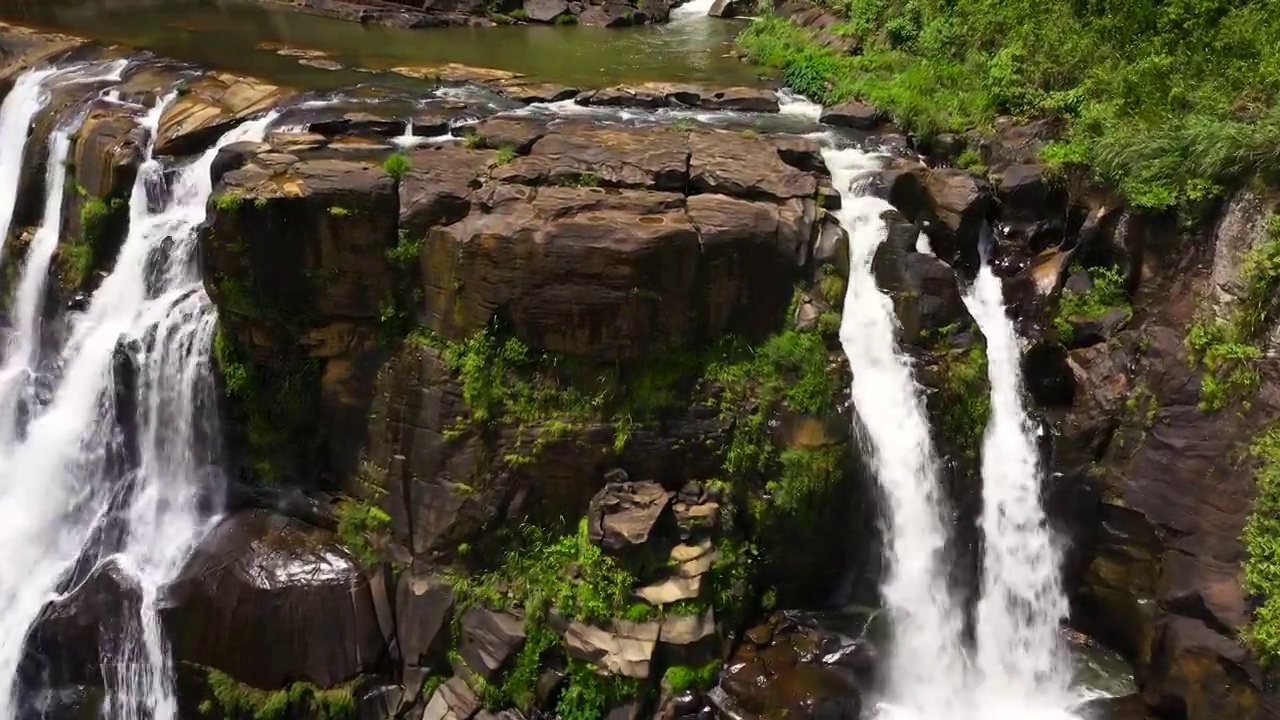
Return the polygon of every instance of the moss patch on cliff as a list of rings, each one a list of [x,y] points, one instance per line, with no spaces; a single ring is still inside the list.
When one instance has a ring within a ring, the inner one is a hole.
[[[990,414],[990,396],[986,352],[983,346],[975,344],[965,348],[938,350],[938,357],[934,367],[941,381],[937,403],[935,409],[940,418],[941,441],[961,460],[976,461]]]
[[[207,684],[212,698],[201,703],[199,710],[203,715],[213,717],[220,716],[226,720],[281,720],[304,717],[320,720],[350,720],[356,717],[355,689],[359,680],[329,689],[321,689],[310,683],[296,682],[285,688],[272,691],[260,690],[238,682],[227,675],[215,669],[207,669]]]
[[[318,362],[282,359],[271,365],[255,365],[244,361],[242,353],[229,333],[224,332],[220,323],[213,340],[214,360],[221,376],[223,389],[230,400],[230,415],[242,441],[245,466],[256,481],[269,484],[289,480],[300,481],[305,462],[313,456],[318,443],[314,425],[319,401],[319,369]]]
[[[1092,285],[1087,292],[1079,293],[1064,290],[1059,300],[1058,311],[1054,318],[1054,326],[1065,341],[1071,341],[1074,334],[1073,319],[1095,319],[1101,317],[1113,309],[1121,309],[1129,313],[1130,309],[1123,271],[1118,267],[1095,267],[1087,270]],[[1073,272],[1080,271],[1077,267]]]
[[[1280,657],[1280,424],[1272,424],[1256,437],[1250,448],[1251,454],[1258,464],[1255,474],[1257,493],[1253,509],[1244,529],[1243,540],[1248,556],[1244,566],[1246,591],[1261,601],[1254,611],[1253,621],[1245,632],[1245,636],[1266,662],[1273,663]]]
[[[1058,162],[1082,163],[1119,187],[1134,205],[1160,208],[1215,192],[1216,185],[1253,167],[1275,168],[1280,162],[1280,112],[1274,80],[1280,67],[1280,46],[1270,40],[1280,34],[1280,6],[1267,0],[1170,2],[1129,0],[1102,3],[1073,0],[976,0],[959,4],[944,0],[826,0],[821,3],[846,19],[827,31],[850,39],[859,53],[844,56],[817,44],[808,33],[774,17],[751,24],[739,41],[755,61],[781,70],[788,85],[826,104],[857,96],[891,113],[898,123],[921,134],[987,127],[1000,113],[1023,117],[1056,116],[1068,120],[1069,140],[1049,153]]]
[[[1248,398],[1258,387],[1260,376],[1256,366],[1263,354],[1260,341],[1275,316],[1275,296],[1280,287],[1280,216],[1273,216],[1269,222],[1266,237],[1246,254],[1242,262],[1240,279],[1245,292],[1237,299],[1226,317],[1202,317],[1189,327],[1186,340],[1193,362],[1203,368],[1199,406],[1205,410],[1220,410],[1237,401],[1247,408]]]

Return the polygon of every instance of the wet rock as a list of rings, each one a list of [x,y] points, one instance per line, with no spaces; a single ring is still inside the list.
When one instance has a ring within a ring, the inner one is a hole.
[[[579,88],[551,83],[530,83],[511,84],[502,88],[502,93],[512,99],[524,103],[552,103],[565,101],[573,99],[582,92]],[[560,0],[550,0],[555,3]]]
[[[307,127],[309,131],[328,137],[343,135],[369,135],[381,137],[394,137],[404,134],[405,122],[401,119],[390,118],[367,112],[348,112],[337,117],[310,122]]]
[[[1076,347],[1086,347],[1098,343],[1106,342],[1128,323],[1131,313],[1126,308],[1113,308],[1096,317],[1088,317],[1074,316],[1067,319],[1072,330],[1071,335],[1071,346]]]
[[[749,5],[742,0],[716,0],[708,10],[708,15],[712,17],[725,18],[735,18],[744,15],[749,15],[751,11]]]
[[[912,345],[921,342],[927,332],[963,321],[969,317],[960,295],[955,273],[946,263],[934,256],[915,251],[919,230],[894,210],[884,212],[889,238],[879,246],[873,260],[873,269],[879,287],[893,298],[899,322],[902,342]]]
[[[524,0],[523,6],[527,19],[534,22],[550,23],[555,22],[557,18],[570,11],[567,0]]]
[[[819,119],[819,123],[835,126],[867,131],[874,130],[882,121],[883,115],[877,108],[866,103],[854,100],[824,108]]]
[[[22,675],[39,675],[43,682],[55,687],[100,685],[104,682],[102,660],[124,650],[123,646],[141,608],[141,591],[136,582],[112,559],[98,565],[83,582],[43,610],[25,640],[21,670]]]
[[[612,552],[647,544],[650,540],[650,534],[657,528],[660,532],[675,522],[669,510],[670,496],[657,482],[638,482],[612,483],[603,488],[592,500],[588,512],[588,530],[590,539]]]
[[[709,88],[696,85],[653,82],[634,85],[623,85],[580,93],[575,100],[579,104],[591,106],[630,107],[649,109],[677,106],[694,107],[709,110],[731,110],[747,112],[775,113],[780,111],[776,95],[773,91],[746,87]]]
[[[848,653],[860,643],[824,630],[807,622],[797,623],[780,615],[769,619],[772,629],[767,647],[743,643],[725,664],[719,684],[707,695],[711,703],[724,717],[762,719],[777,717],[817,719],[854,720],[860,717],[862,684],[866,682],[847,662]]]
[[[489,148],[509,148],[519,155],[528,154],[535,143],[550,132],[546,121],[533,118],[520,118],[495,117],[484,119],[476,123],[453,129],[454,134],[464,137],[474,135],[478,137],[482,146]]]
[[[525,635],[523,619],[510,614],[474,607],[467,610],[461,617],[459,657],[466,667],[454,669],[465,677],[476,676],[485,681],[494,681],[506,665],[524,643]]]
[[[242,121],[270,109],[283,101],[290,91],[250,78],[225,73],[215,72],[203,75],[188,86],[188,91],[172,102],[165,110],[160,119],[154,151],[158,155],[182,155],[196,153],[210,146],[220,136]]]
[[[717,628],[713,609],[708,609],[703,614],[689,615],[667,615],[662,619],[659,634],[659,640],[663,645],[672,646],[689,646],[717,637]]]
[[[446,582],[427,576],[416,576],[411,572],[404,572],[398,581],[396,597],[396,635],[399,652],[406,666],[438,671],[447,665],[447,651],[452,643],[451,630],[455,598],[452,587]]]
[[[240,511],[221,522],[202,542],[168,590],[160,614],[175,660],[219,669],[239,681],[261,688],[278,688],[300,679],[328,688],[378,666],[386,654],[366,576],[333,534],[262,510]]]
[[[649,604],[657,606],[665,606],[684,600],[691,600],[697,598],[701,594],[702,580],[701,576],[686,577],[675,575],[644,586],[637,589],[635,594]]]
[[[591,663],[612,674],[641,679],[649,677],[650,665],[660,632],[660,624],[656,622],[635,623],[623,620],[613,620],[606,629],[575,621],[569,622],[554,614],[550,617],[552,625],[562,636],[562,645],[569,656]]]

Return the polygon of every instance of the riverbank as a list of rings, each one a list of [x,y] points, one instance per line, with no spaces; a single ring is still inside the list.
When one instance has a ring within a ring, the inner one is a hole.
[[[921,136],[991,129],[1000,116],[1060,119],[1066,130],[1042,155],[1053,166],[1083,166],[1119,189],[1133,206],[1161,209],[1215,195],[1253,171],[1273,172],[1280,163],[1280,111],[1275,100],[1280,88],[1280,47],[1270,41],[1280,33],[1280,6],[1266,2],[1175,4],[1133,2],[1103,11],[1083,10],[1068,0],[1036,2],[912,3],[905,9],[891,2],[846,4],[833,0],[818,8],[792,0],[745,30],[738,43],[752,60],[782,73],[787,85],[826,104],[859,97],[890,113],[898,125]],[[787,21],[795,16],[807,21],[807,29]]]

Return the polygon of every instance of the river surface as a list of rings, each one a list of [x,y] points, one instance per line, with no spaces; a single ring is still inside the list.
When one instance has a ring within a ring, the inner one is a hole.
[[[240,0],[0,0],[0,19],[151,50],[159,54],[207,66],[250,74],[297,87],[324,89],[370,81],[369,70],[454,63],[519,72],[545,81],[593,87],[625,82],[658,81],[711,81],[718,85],[756,84],[757,71],[731,55],[732,41],[743,22],[678,13],[671,24],[611,29],[593,27],[532,25],[438,28],[407,30],[363,25]],[[343,65],[339,70],[314,67],[316,61]],[[294,50],[320,51],[324,56],[301,57]]]

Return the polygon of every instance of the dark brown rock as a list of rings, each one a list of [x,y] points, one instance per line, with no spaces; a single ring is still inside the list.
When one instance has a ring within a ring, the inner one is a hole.
[[[819,123],[840,127],[844,127],[867,131],[873,130],[880,125],[883,119],[883,115],[878,109],[871,105],[861,101],[854,100],[823,108],[819,119]]]
[[[816,177],[784,163],[776,152],[761,152],[768,148],[765,141],[729,131],[693,132],[689,136],[689,184],[694,193],[715,193],[750,199],[785,200],[795,198],[812,198],[818,189]]]
[[[282,88],[253,79],[226,73],[209,73],[202,76],[188,87],[188,91],[170,104],[161,116],[153,152],[159,155],[181,155],[199,152],[212,144],[217,138],[240,122],[252,116],[266,111],[283,101],[289,92]]]
[[[558,17],[570,11],[567,0],[524,0],[523,6],[526,16],[530,21],[547,23],[555,22]]]
[[[454,223],[466,217],[471,208],[471,197],[493,157],[493,153],[484,151],[471,151],[453,144],[441,144],[415,149],[408,154],[409,170],[400,179],[397,186],[400,212],[398,229],[412,239],[422,238],[430,228]]]
[[[469,720],[474,717],[481,707],[481,701],[474,690],[460,677],[455,676],[442,684],[428,700],[422,715],[422,720]]]
[[[452,642],[451,629],[455,597],[452,588],[447,582],[427,576],[416,576],[410,571],[401,574],[397,587],[395,608],[397,643],[401,658],[407,666],[439,671],[447,665],[447,652]]]
[[[160,616],[176,661],[194,663],[221,670],[233,678],[259,688],[278,688],[300,679],[329,688],[377,666],[386,655],[366,577],[334,535],[263,510],[238,512],[225,520],[206,537],[167,592]]]
[[[708,15],[712,17],[725,18],[734,18],[746,14],[750,14],[749,5],[741,0],[716,0],[708,11]]]
[[[486,682],[495,680],[524,643],[525,635],[523,619],[510,614],[474,607],[467,610],[461,617],[459,657],[465,667],[454,667],[455,671],[474,685],[470,678],[477,677]]]
[[[670,496],[659,484],[652,482],[610,483],[592,499],[588,513],[588,529],[591,540],[612,551],[616,551],[648,543],[651,532],[657,527],[661,530],[660,519],[665,515],[671,520],[669,509]]]

